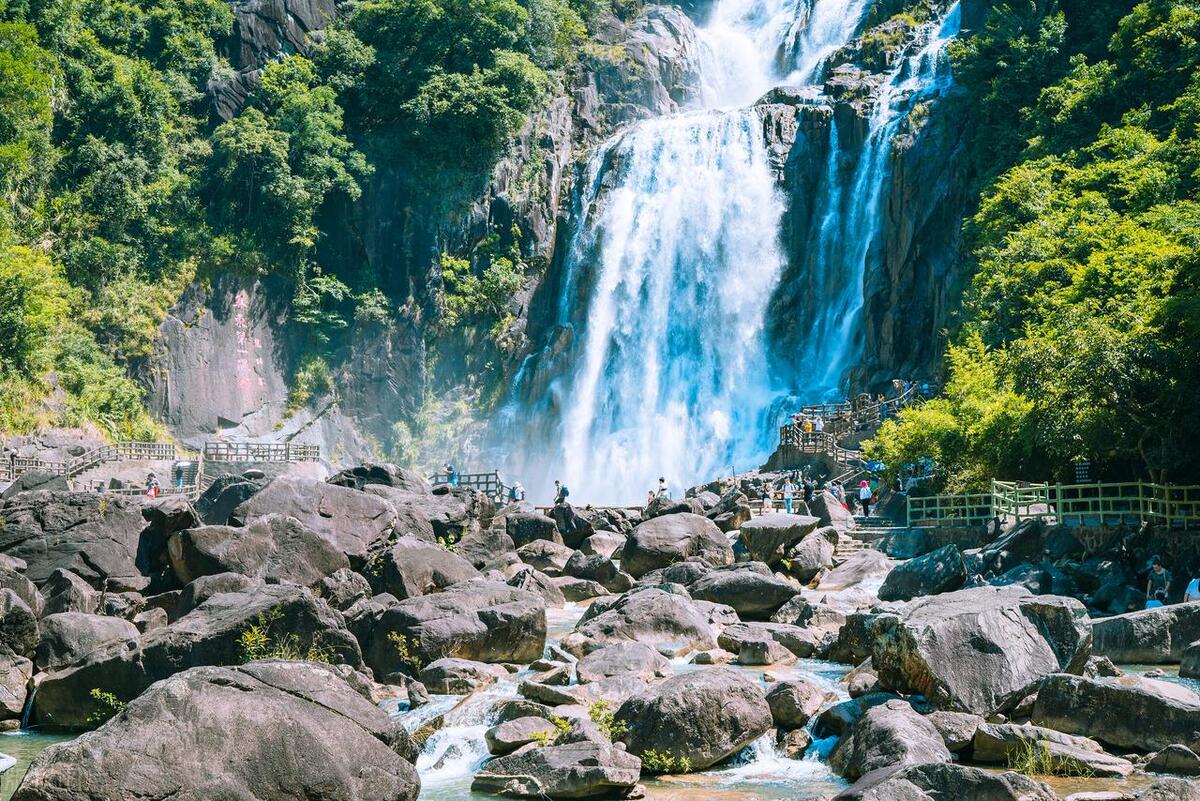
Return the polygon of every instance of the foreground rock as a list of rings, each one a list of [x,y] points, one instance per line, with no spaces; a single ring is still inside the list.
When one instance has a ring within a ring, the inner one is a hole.
[[[830,765],[833,770],[847,779],[854,780],[879,769],[901,765],[916,765],[929,763],[950,762],[952,757],[939,732],[932,723],[914,711],[906,701],[893,700],[871,708],[855,722],[849,734],[841,739],[830,757]]]
[[[257,624],[274,645],[287,644],[302,654],[314,647],[325,653],[329,659],[359,667],[362,663],[360,648],[340,615],[306,589],[289,585],[254,586],[242,591],[214,593],[172,624],[151,630],[135,641],[111,640],[96,647],[72,665],[43,674],[31,713],[34,724],[62,728],[86,728],[93,716],[106,710],[92,695],[93,688],[113,694],[120,702],[130,701],[155,682],[184,669],[200,666],[238,664],[251,655],[243,644],[242,634]]]
[[[764,563],[742,563],[729,568],[713,570],[687,586],[692,598],[732,606],[742,618],[763,620],[768,618],[798,593],[800,588],[791,582],[773,575]]]
[[[1187,647],[1200,639],[1200,603],[1185,603],[1132,612],[1100,619],[1093,623],[1093,652],[1108,657],[1117,664],[1155,664],[1180,662]]]
[[[999,774],[972,767],[955,764],[937,763],[909,767],[898,770],[885,768],[866,775],[850,788],[835,797],[834,801],[960,801],[1059,801],[1059,797],[1045,784],[1017,773],[1010,772]]]
[[[816,517],[781,513],[769,513],[750,519],[741,525],[739,540],[746,548],[752,559],[772,565],[779,562],[789,550],[817,528],[820,522]]]
[[[221,798],[272,801],[302,798],[337,798],[346,801],[414,801],[421,785],[412,762],[415,752],[403,727],[354,690],[329,667],[310,663],[257,662],[237,667],[205,667],[188,670],[156,684],[95,733],[46,749],[34,762],[14,798],[23,801],[140,801],[153,798]]]
[[[901,615],[881,615],[875,621],[870,655],[882,688],[923,695],[938,708],[989,716],[1029,691],[1034,682],[1053,672],[1081,673],[1090,654],[1090,627],[1083,604],[1073,599],[1053,596],[1033,596],[1021,587],[983,587],[950,593],[912,602]]]
[[[471,786],[472,791],[519,797],[563,799],[620,797],[632,790],[640,778],[641,759],[611,745],[592,742],[579,742],[569,744],[529,749],[493,760],[485,765],[476,775]]]
[[[671,671],[670,662],[647,644],[637,642],[620,642],[603,647],[580,659],[576,666],[578,680],[582,683],[587,683],[618,675],[632,675],[644,681],[650,681],[657,677],[669,675]]]
[[[1056,763],[1071,771],[1073,775],[1090,775],[1100,777],[1126,778],[1133,772],[1134,766],[1127,760],[1107,754],[1097,742],[1084,737],[1078,737],[1032,725],[1000,724],[981,723],[977,728],[973,738],[972,760],[978,763],[1006,765],[1033,749],[1039,749],[1051,755]]]
[[[1130,676],[1095,679],[1069,675],[1056,675],[1048,677],[1038,691],[1031,718],[1035,724],[1067,733],[1091,738],[1115,748],[1143,751],[1157,750],[1175,744],[1181,744],[1195,751],[1200,748],[1200,696],[1180,684]]]
[[[581,656],[613,643],[640,642],[662,654],[681,655],[694,650],[706,650],[716,646],[715,631],[707,613],[696,603],[685,597],[653,588],[626,593],[596,614],[587,613],[572,633],[563,639],[562,646],[570,653]]]
[[[39,670],[53,670],[69,664],[87,654],[103,643],[113,640],[135,641],[139,635],[137,628],[130,622],[121,618],[69,612],[50,615],[42,620],[40,626],[40,637],[36,649],[34,661]]]
[[[675,676],[655,684],[624,702],[615,717],[628,726],[628,733],[623,739],[632,753],[640,755],[652,750],[686,765],[688,770],[702,770],[732,755],[767,731],[772,725],[771,710],[760,687],[732,669],[716,668]]]
[[[402,537],[378,558],[382,565],[379,583],[383,591],[401,599],[411,598],[439,591],[449,586],[480,577],[479,571],[464,558],[438,545],[409,537]]]
[[[408,599],[367,612],[352,621],[353,628],[364,646],[366,660],[380,678],[403,668],[405,664],[393,636],[402,637],[407,649],[424,665],[446,656],[482,662],[528,663],[540,657],[545,646],[546,630],[545,604],[539,595],[485,579],[476,579],[448,587],[443,592]]]
[[[558,733],[557,727],[544,717],[536,716],[526,716],[503,722],[485,731],[485,740],[492,755],[503,756],[540,739],[553,740]]]
[[[733,564],[734,555],[725,535],[711,520],[696,514],[678,513],[653,518],[634,527],[621,552],[621,567],[636,579],[651,571],[696,557],[713,566]]]
[[[949,544],[923,556],[904,562],[893,569],[887,576],[879,590],[879,599],[887,601],[906,601],[914,598],[952,591],[962,587],[967,575],[966,568],[961,554],[955,545]]]

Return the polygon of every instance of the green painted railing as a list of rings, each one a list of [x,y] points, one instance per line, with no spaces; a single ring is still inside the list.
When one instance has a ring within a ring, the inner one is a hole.
[[[980,525],[994,518],[1015,522],[1028,519],[1038,519],[1075,526],[1153,523],[1173,527],[1200,528],[1200,486],[1180,486],[1141,482],[1124,482],[1077,484],[1024,483],[993,481],[992,492],[908,498],[908,525],[918,527],[930,527],[944,525]]]

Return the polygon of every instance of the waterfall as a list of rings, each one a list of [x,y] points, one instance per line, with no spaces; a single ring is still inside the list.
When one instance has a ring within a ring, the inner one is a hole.
[[[557,311],[553,381],[537,388],[535,406],[505,412],[501,426],[510,432],[523,412],[545,417],[522,449],[510,447],[509,472],[521,476],[538,499],[552,478],[563,478],[575,499],[590,503],[632,503],[662,475],[676,491],[691,483],[757,467],[774,446],[774,416],[787,394],[763,336],[770,302],[788,261],[779,240],[785,206],[765,147],[762,118],[752,104],[770,88],[790,80],[808,84],[820,79],[830,56],[855,36],[869,7],[868,0],[718,0],[698,38],[702,95],[696,107],[673,116],[640,122],[618,133],[595,154],[580,182],[570,241],[563,259]],[[814,297],[833,298],[828,307],[794,310],[809,347],[822,354],[798,384],[810,392],[835,391],[855,352],[865,266],[879,233],[891,138],[910,107],[936,83],[941,61],[930,47],[954,34],[941,29],[928,46],[889,75],[870,120],[868,140],[853,154],[835,125],[820,203],[823,219],[803,251],[811,280],[824,289]],[[518,398],[529,373],[529,360],[520,369],[512,397]]]

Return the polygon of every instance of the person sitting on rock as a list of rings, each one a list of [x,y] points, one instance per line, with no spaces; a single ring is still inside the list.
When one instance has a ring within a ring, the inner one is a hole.
[[[658,481],[658,486],[656,496],[661,499],[669,499],[671,496],[666,482],[665,477],[660,477]]]
[[[1165,568],[1160,557],[1156,556],[1152,558],[1152,565],[1148,575],[1146,594],[1147,600],[1155,598],[1157,592],[1160,591],[1164,594],[1164,599],[1169,590],[1171,575]]]
[[[1154,597],[1148,600],[1145,605],[1145,609],[1158,608],[1164,606],[1167,598],[1167,593],[1163,590],[1158,590],[1154,593]]]

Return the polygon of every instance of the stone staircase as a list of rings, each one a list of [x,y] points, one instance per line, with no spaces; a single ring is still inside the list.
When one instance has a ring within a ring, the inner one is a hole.
[[[904,528],[896,525],[890,518],[871,516],[855,515],[856,528],[840,539],[835,549],[834,556],[838,559],[845,559],[865,549],[875,547],[875,543]]]

